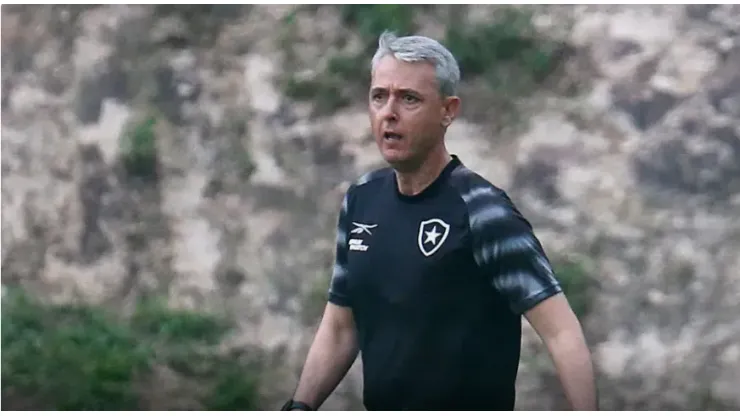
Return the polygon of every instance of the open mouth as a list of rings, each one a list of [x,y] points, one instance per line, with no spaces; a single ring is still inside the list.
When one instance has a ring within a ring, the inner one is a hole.
[[[385,140],[400,140],[404,137],[402,135],[392,132],[385,132],[383,137],[384,137]]]

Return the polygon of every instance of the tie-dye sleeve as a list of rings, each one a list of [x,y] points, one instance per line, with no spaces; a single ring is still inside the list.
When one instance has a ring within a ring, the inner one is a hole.
[[[529,222],[525,219],[505,193],[483,188],[476,197],[467,199],[474,257],[478,265],[483,271],[484,275],[491,279],[492,284],[508,301],[513,312],[521,314],[527,311],[543,300],[562,291],[546,255]]]
[[[349,198],[350,191],[348,190],[343,199],[339,215],[336,231],[336,239],[335,258],[329,291],[329,302],[333,303],[340,306],[351,306],[348,285],[347,252],[348,252],[347,239],[347,226]]]

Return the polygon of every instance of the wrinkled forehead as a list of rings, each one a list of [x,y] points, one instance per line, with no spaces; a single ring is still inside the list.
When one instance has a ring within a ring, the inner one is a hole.
[[[378,88],[393,90],[400,89],[400,90],[411,89],[421,92],[436,91],[438,87],[438,82],[436,76],[435,67],[430,63],[426,61],[414,62],[407,62],[399,60],[391,56],[386,56],[378,62],[371,75],[371,89]]]

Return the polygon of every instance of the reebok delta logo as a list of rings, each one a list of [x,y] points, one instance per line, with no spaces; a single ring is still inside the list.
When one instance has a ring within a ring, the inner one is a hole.
[[[372,235],[372,234],[371,230],[378,226],[376,225],[378,224],[364,224],[356,222],[352,222],[352,224],[357,228],[353,228],[350,232],[352,234],[359,234],[366,233],[370,235]]]
[[[360,235],[364,234],[373,235],[371,230],[377,227],[377,224],[365,224],[356,222],[352,222],[354,228],[350,232],[350,234],[355,234]],[[362,239],[357,238],[353,238],[349,240],[349,251],[361,251],[363,252],[368,250],[369,246],[364,244]]]

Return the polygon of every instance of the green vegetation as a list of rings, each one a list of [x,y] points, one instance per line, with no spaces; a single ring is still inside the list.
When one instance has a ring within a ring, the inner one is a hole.
[[[738,409],[732,403],[718,398],[712,393],[711,388],[707,387],[690,395],[693,400],[691,401],[696,404],[691,407],[696,410],[707,411],[729,411]]]
[[[516,113],[516,100],[532,93],[554,72],[562,57],[560,45],[539,35],[532,24],[532,16],[524,7],[499,8],[490,24],[468,25],[460,16],[442,16],[441,7],[402,5],[341,5],[339,11],[343,24],[360,39],[360,50],[338,52],[329,57],[325,68],[316,77],[309,79],[299,79],[291,75],[282,81],[286,95],[300,101],[309,101],[313,104],[316,115],[328,114],[354,102],[358,102],[364,96],[369,80],[369,64],[376,47],[378,36],[385,30],[391,30],[400,35],[414,34],[419,29],[417,18],[423,16],[445,26],[446,36],[442,41],[458,59],[464,83],[483,80],[485,88],[482,95],[486,96],[482,105],[486,106],[488,115],[506,116],[502,111]],[[285,39],[281,43],[287,56],[295,57],[291,42]],[[288,27],[295,23],[296,14],[285,20]],[[288,39],[293,32],[288,29],[285,34]],[[341,37],[336,44],[342,45],[345,39]]]
[[[7,390],[12,389],[13,393],[32,395],[33,402],[47,405],[56,410],[75,410],[132,409],[136,407],[136,394],[133,389],[134,381],[146,369],[149,354],[146,347],[138,343],[130,328],[115,325],[111,317],[104,313],[95,313],[92,309],[70,306],[42,307],[24,296],[16,296],[2,299],[2,382],[4,402]]]
[[[156,135],[155,129],[157,122],[157,118],[151,115],[133,124],[126,129],[120,140],[121,150],[121,160],[125,169],[129,175],[140,178],[154,180],[157,176],[157,158]]]
[[[188,41],[201,46],[210,46],[216,41],[225,23],[242,18],[249,13],[252,5],[232,5],[224,4],[220,5],[202,4],[187,4],[173,5],[162,4],[154,6],[154,16],[159,19],[170,17],[178,17],[187,25]]]
[[[554,42],[539,38],[532,25],[532,16],[526,10],[512,8],[503,10],[492,24],[469,26],[465,25],[448,27],[445,43],[458,60],[463,74],[468,77],[484,76],[492,88],[496,89],[516,87],[521,88],[533,87],[544,80],[553,70],[557,63],[556,46]],[[508,76],[515,72],[515,77]]]
[[[411,34],[416,28],[413,20],[415,11],[426,6],[392,5],[341,5],[339,11],[343,24],[358,34],[362,43],[360,50],[340,52],[329,57],[321,75],[311,79],[300,79],[294,76],[287,76],[282,82],[284,92],[287,96],[300,101],[308,101],[313,104],[314,116],[326,115],[356,102],[358,98],[366,96],[364,90],[369,82],[369,65],[379,34],[386,29],[394,30],[399,34]],[[291,27],[295,24],[296,14],[292,14],[285,19],[286,28],[282,45],[288,60],[292,60],[295,54],[291,37],[295,35]],[[300,9],[295,13],[301,13]]]
[[[362,39],[366,50],[374,46],[377,41],[378,36],[385,30],[393,30],[399,35],[410,35],[417,29],[414,19],[415,13],[422,11],[429,6],[417,6],[384,4],[370,5],[354,4],[341,5],[340,13],[343,21],[346,25],[352,26],[358,32]]]
[[[153,301],[142,302],[129,319],[123,319],[99,307],[41,304],[19,291],[12,291],[2,300],[2,395],[5,409],[12,408],[59,410],[145,410],[177,407],[176,401],[186,398],[197,403],[195,410],[255,410],[257,406],[257,375],[259,371],[252,362],[239,354],[225,355],[217,351],[219,343],[231,328],[228,322],[218,317],[169,309]],[[178,391],[158,402],[152,396],[160,387],[154,379],[155,372],[164,369],[173,372],[182,386],[192,385],[191,390]]]
[[[590,312],[592,301],[592,291],[593,285],[587,272],[583,264],[579,262],[571,260],[563,260],[554,263],[554,271],[573,310],[579,318],[583,318]]]
[[[331,275],[331,270],[321,272],[316,279],[314,279],[309,291],[303,301],[303,305],[301,314],[301,318],[304,325],[314,325],[318,323],[322,316],[328,299],[328,290],[330,285]]]
[[[311,80],[300,80],[290,76],[284,83],[283,88],[286,95],[294,99],[301,101],[312,101],[314,108],[314,115],[325,115],[350,104],[352,102],[342,88],[343,84],[339,80],[330,74],[327,76],[319,79]]]

